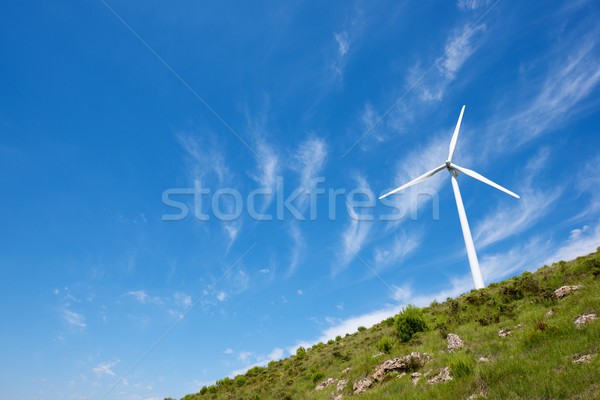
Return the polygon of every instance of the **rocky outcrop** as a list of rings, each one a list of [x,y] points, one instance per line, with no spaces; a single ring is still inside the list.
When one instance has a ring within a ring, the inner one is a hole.
[[[422,376],[422,374],[418,372],[415,372],[411,374],[411,381],[412,381],[414,385],[416,385]]]
[[[333,384],[337,381],[335,378],[328,378],[328,379],[322,382],[315,387],[315,391],[319,391]]]
[[[591,354],[587,354],[585,355],[584,355],[577,357],[573,361],[574,364],[586,364],[591,362],[593,355]]]
[[[391,371],[408,371],[420,368],[429,360],[429,355],[425,353],[412,352],[411,354],[406,356],[387,360],[378,366],[377,365],[375,372],[370,376],[373,380],[378,382],[383,380],[386,374]]]
[[[449,381],[453,379],[451,375],[450,376],[450,371],[448,367],[444,367],[440,372],[429,379],[427,380],[428,384],[435,384],[437,383]]]
[[[353,386],[354,394],[359,394],[365,391],[370,388],[373,384],[373,381],[368,378],[364,378],[354,383]]]
[[[346,375],[350,372],[352,368],[350,367],[345,368],[342,372],[342,375]]]
[[[498,332],[498,336],[502,337],[506,337],[512,333],[509,329],[500,329]]]
[[[345,379],[343,379],[338,382],[336,387],[336,391],[342,391],[346,385],[348,381]]]
[[[574,322],[577,327],[580,327],[584,325],[597,319],[597,318],[596,314],[591,313],[589,314],[583,314],[579,316],[574,319]]]
[[[562,299],[567,296],[583,287],[582,285],[576,285],[570,286],[566,285],[568,286],[563,286],[555,290],[554,294],[557,299]]]
[[[464,347],[464,343],[462,339],[457,335],[450,332],[447,336],[447,347],[448,351],[451,351],[463,348]]]

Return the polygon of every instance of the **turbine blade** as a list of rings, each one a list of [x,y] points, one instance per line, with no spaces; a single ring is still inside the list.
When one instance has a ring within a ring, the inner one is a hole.
[[[442,165],[430,171],[399,187],[379,197],[379,199],[382,199],[388,196],[407,188],[420,182],[432,176],[447,167],[446,166],[445,164]]]
[[[450,164],[450,167],[455,169],[471,177],[489,185],[514,197],[518,199],[520,198],[520,196],[509,190],[499,185],[485,177],[474,171],[463,167],[461,167],[455,164]]]
[[[453,134],[449,148],[449,150],[448,161],[452,161],[456,145],[459,132],[464,112],[465,108],[465,104],[463,106],[460,113],[458,121]]]

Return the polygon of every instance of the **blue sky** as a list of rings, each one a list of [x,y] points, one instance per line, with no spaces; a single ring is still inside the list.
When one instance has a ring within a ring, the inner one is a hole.
[[[0,397],[28,399],[103,399],[151,399],[183,395],[223,377],[286,356],[299,345],[311,345],[380,321],[408,303],[423,305],[468,291],[473,287],[450,182],[445,172],[386,203],[365,208],[369,195],[345,196],[354,190],[378,195],[442,163],[462,104],[467,104],[455,160],[522,195],[519,201],[462,175],[458,177],[486,282],[497,281],[544,264],[590,252],[600,245],[599,148],[600,57],[599,6],[590,0],[557,3],[472,0],[421,2],[352,1],[267,3],[122,1],[46,2],[32,0],[2,4],[0,15],[0,171],[2,222],[0,230],[0,360]],[[171,196],[190,210],[186,219],[167,220],[179,211],[162,201],[167,190],[210,190],[199,204],[191,194]],[[278,204],[297,189],[317,193],[314,204],[303,194],[292,204],[304,220],[285,208],[278,219]],[[238,218],[216,219],[211,198],[224,215],[237,215],[233,195],[214,195],[220,189],[241,195],[242,209]],[[248,213],[248,196],[260,188],[253,208],[274,218],[259,222]],[[387,222],[392,206],[404,217]],[[210,216],[207,222],[195,217],[202,212]]]

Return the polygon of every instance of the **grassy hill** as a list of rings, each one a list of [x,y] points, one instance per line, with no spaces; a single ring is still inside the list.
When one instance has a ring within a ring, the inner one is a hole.
[[[482,289],[420,309],[410,309],[369,329],[360,328],[358,332],[306,349],[300,348],[296,355],[283,360],[272,362],[266,367],[256,367],[233,379],[225,378],[195,394],[186,395],[182,400],[228,399],[419,399],[600,399],[600,356],[596,355],[600,347],[600,319],[577,327],[574,319],[584,314],[600,314],[600,247],[597,252],[569,262],[560,262]],[[555,290],[566,285],[582,285],[579,289],[558,300]],[[373,384],[361,394],[355,394],[354,384],[366,378]],[[464,343],[464,347],[448,351],[448,342],[456,338],[451,333],[459,336]],[[315,387],[330,378],[331,385],[317,391]],[[433,377],[443,382],[428,383]],[[411,329],[423,331],[411,335]],[[393,358],[401,358],[393,362],[383,363]]]

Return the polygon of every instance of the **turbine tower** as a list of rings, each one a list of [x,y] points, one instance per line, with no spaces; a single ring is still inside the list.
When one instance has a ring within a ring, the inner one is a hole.
[[[381,199],[393,194],[425,180],[429,178],[442,170],[447,169],[451,175],[451,180],[466,248],[471,271],[476,289],[482,289],[484,285],[473,241],[458,184],[457,177],[460,172],[464,174],[489,185],[518,199],[518,195],[488,179],[474,171],[457,165],[452,162],[465,107],[463,104],[461,112],[450,143],[448,157],[445,163],[401,186],[379,197]]]

